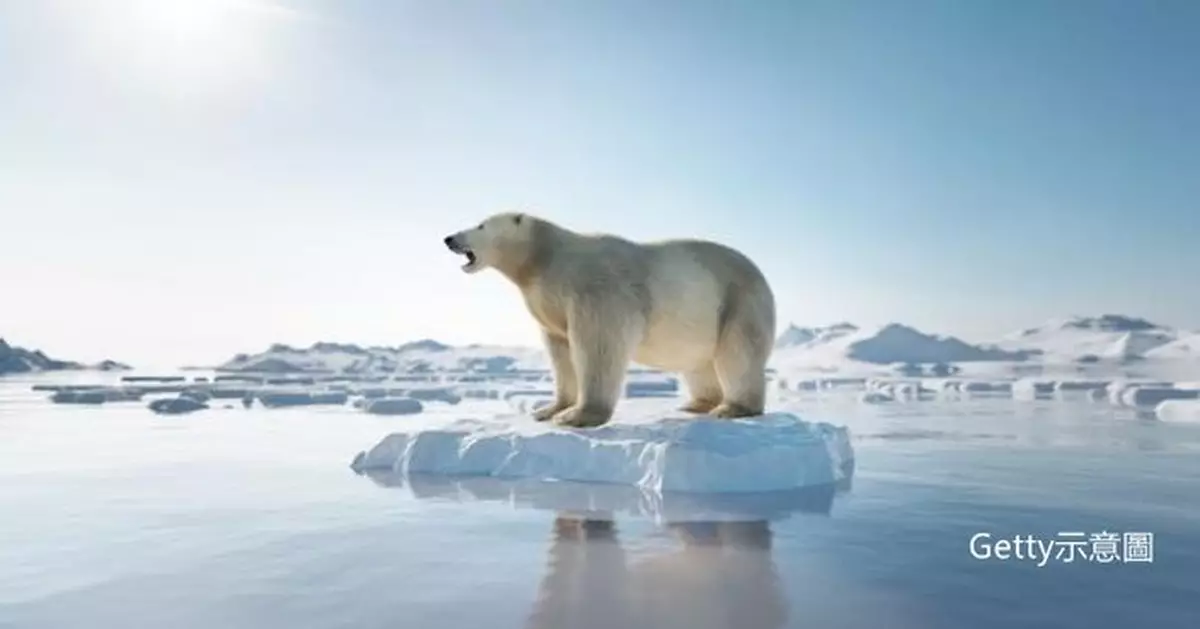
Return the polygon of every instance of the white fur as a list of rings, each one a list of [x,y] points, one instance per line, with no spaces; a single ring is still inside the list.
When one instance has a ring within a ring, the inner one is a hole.
[[[607,423],[622,389],[625,373],[631,361],[669,371],[682,372],[694,399],[684,409],[728,418],[762,414],[765,391],[765,366],[773,344],[775,321],[774,296],[758,268],[741,253],[719,244],[697,240],[673,240],[639,244],[613,236],[576,233],[539,218],[520,214],[501,214],[445,239],[453,250],[472,253],[476,260],[463,267],[468,273],[494,267],[520,287],[529,310],[539,324],[555,370],[556,402],[534,416],[580,427]]]

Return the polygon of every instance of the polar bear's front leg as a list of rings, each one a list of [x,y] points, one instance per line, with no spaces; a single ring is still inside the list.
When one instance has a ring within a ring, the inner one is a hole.
[[[609,309],[579,310],[570,320],[568,333],[571,357],[579,387],[576,404],[557,415],[554,420],[561,425],[576,427],[591,427],[603,425],[610,420],[622,390],[625,376],[641,326],[640,322],[628,321]]]
[[[574,405],[577,397],[578,387],[573,363],[567,338],[553,336],[543,330],[543,339],[552,364],[554,375],[555,397],[553,403],[534,412],[533,416],[536,421],[547,421],[560,412]]]

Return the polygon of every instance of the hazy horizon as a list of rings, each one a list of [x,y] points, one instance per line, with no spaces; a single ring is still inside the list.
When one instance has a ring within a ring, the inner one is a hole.
[[[1200,5],[1179,0],[1146,5],[1108,0],[1046,3],[866,2],[617,2],[393,3],[266,0],[0,0],[0,201],[7,240],[0,250],[0,335],[12,344],[83,362],[110,358],[139,365],[210,364],[278,342],[306,346],[318,340],[387,346],[427,337],[454,344],[537,345],[537,330],[515,289],[494,273],[467,277],[440,239],[494,212],[520,208],[583,231],[608,231],[634,239],[707,237],[745,250],[763,268],[777,295],[780,325],[901,323],[979,343],[1061,316],[1120,313],[1186,329],[1200,329],[1200,294],[1195,289],[1200,223],[1200,80],[1192,67],[1200,54]]]

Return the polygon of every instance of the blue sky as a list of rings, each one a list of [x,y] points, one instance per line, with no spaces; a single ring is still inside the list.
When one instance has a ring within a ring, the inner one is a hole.
[[[277,341],[304,344],[322,340],[391,344],[427,335],[452,342],[535,343],[536,331],[515,290],[494,274],[466,276],[440,239],[494,211],[523,208],[577,229],[611,231],[633,238],[706,237],[749,251],[774,284],[782,320],[808,324],[898,321],[979,341],[1065,314],[1130,313],[1185,327],[1200,328],[1200,208],[1200,3],[1177,1],[652,2],[584,0],[415,2],[284,0],[0,0],[0,207],[6,240],[0,250],[0,336],[71,358],[203,364]]]

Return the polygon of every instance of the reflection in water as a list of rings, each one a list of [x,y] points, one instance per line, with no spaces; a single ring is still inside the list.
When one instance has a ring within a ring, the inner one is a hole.
[[[765,629],[785,626],[788,608],[771,555],[771,531],[768,521],[742,521],[673,523],[668,525],[679,542],[678,550],[630,560],[620,542],[616,522],[559,515],[555,520],[546,572],[528,622],[529,629],[614,627],[670,629],[674,628],[707,629],[743,627],[747,629]]]
[[[529,629],[622,627],[633,629],[709,629],[726,628],[765,629],[786,626],[789,607],[773,561],[771,521],[787,518],[796,513],[829,514],[836,494],[849,489],[849,483],[775,492],[710,494],[652,492],[633,487],[489,478],[455,478],[375,472],[366,474],[380,486],[408,488],[416,498],[468,501],[498,501],[524,508],[544,509],[555,513],[544,575],[526,625]],[[647,554],[628,553],[621,538],[616,513],[651,517],[671,533],[674,549]]]

